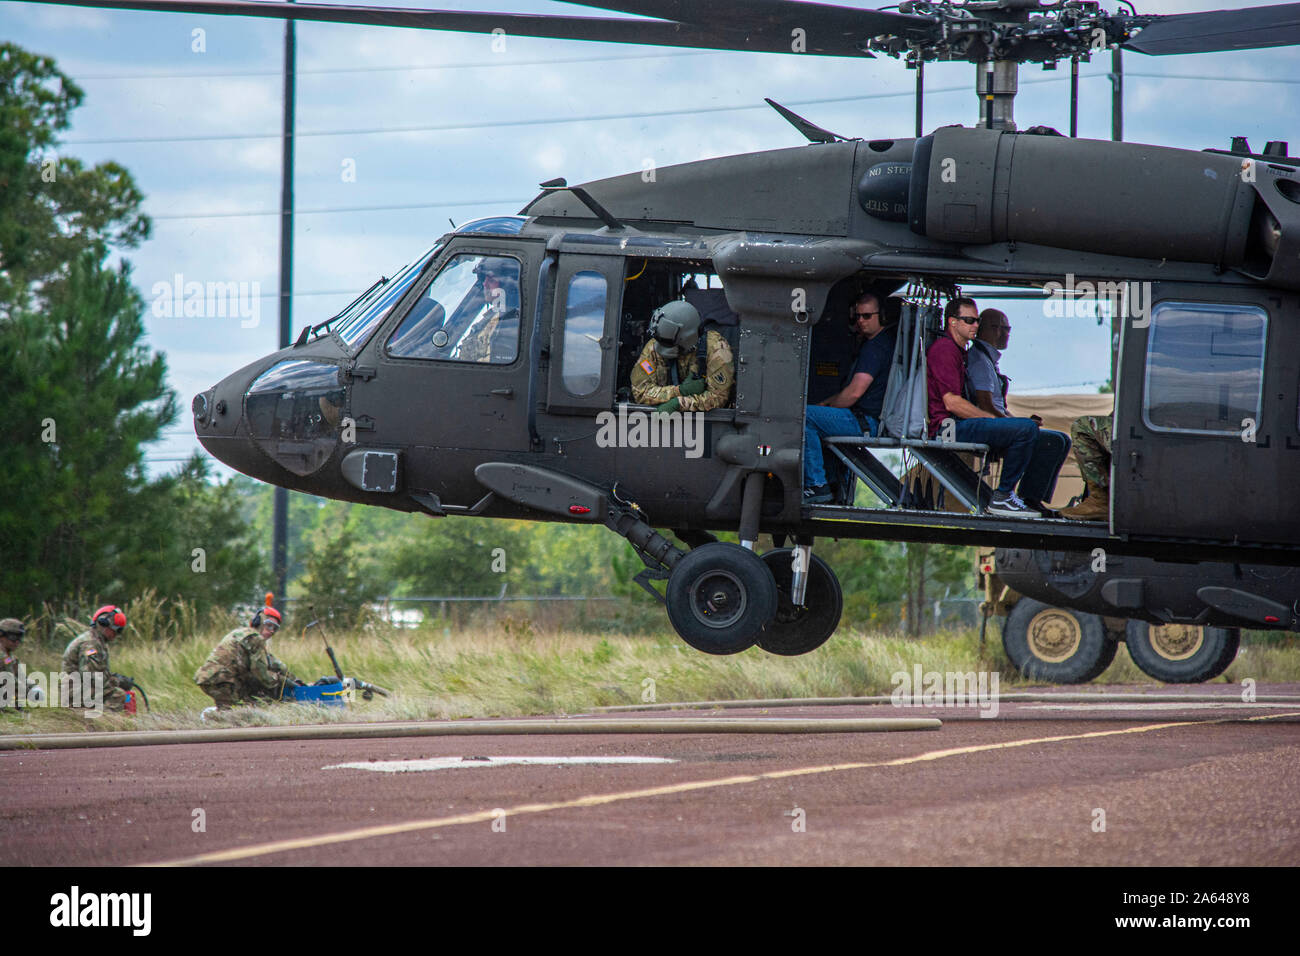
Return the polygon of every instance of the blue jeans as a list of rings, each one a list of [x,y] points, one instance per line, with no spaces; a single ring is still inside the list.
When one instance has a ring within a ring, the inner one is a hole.
[[[822,437],[864,434],[862,425],[850,409],[816,405],[806,406],[803,481],[805,488],[828,484],[825,459],[821,441]],[[867,417],[867,433],[874,437],[878,432],[879,425],[876,419]]]
[[[1036,507],[1050,500],[1053,496],[1059,472],[1070,452],[1072,442],[1068,435],[1058,431],[1040,428],[1031,460],[1021,479],[1019,495],[1030,507]]]
[[[1039,428],[1035,422],[1026,418],[980,418],[976,419],[960,419],[955,422],[955,436],[957,441],[984,444],[988,445],[991,450],[1001,452],[1003,457],[1001,480],[996,491],[1003,495],[1011,493],[1024,475],[1032,460],[1039,437]],[[1050,479],[1054,484],[1055,476],[1053,472]]]

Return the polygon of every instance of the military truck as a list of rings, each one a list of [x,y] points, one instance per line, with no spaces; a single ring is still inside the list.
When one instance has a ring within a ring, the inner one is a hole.
[[[1102,673],[1112,662],[1122,640],[1135,664],[1150,677],[1169,683],[1205,682],[1223,673],[1236,657],[1242,628],[1300,631],[1300,569],[1220,563],[1172,563],[1143,558],[1110,556],[1103,571],[1094,554],[1004,549],[981,554],[980,571],[986,589],[982,613],[1005,616],[1003,643],[1010,660],[1027,678],[1059,683],[1086,683]]]

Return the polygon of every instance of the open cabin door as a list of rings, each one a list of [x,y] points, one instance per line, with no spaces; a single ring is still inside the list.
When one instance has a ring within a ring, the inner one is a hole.
[[[547,384],[546,411],[553,414],[592,415],[612,407],[615,388],[617,349],[617,321],[621,302],[623,261],[621,257],[562,254],[559,258],[555,276],[554,316],[551,325],[550,357]]]
[[[1115,532],[1177,537],[1293,543],[1300,538],[1300,433],[1297,422],[1300,354],[1295,347],[1295,330],[1300,327],[1300,300],[1245,288],[1154,284],[1147,307],[1124,321],[1112,449],[1112,502]]]

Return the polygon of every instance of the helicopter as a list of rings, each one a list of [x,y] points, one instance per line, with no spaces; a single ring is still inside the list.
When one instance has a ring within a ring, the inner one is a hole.
[[[209,453],[240,472],[291,490],[442,518],[471,516],[601,524],[629,541],[645,565],[637,583],[664,602],[673,628],[692,647],[717,655],[758,647],[783,656],[811,652],[834,633],[843,608],[835,572],[812,551],[817,537],[869,538],[1286,566],[1300,564],[1300,504],[1292,493],[1300,473],[1300,356],[1286,338],[1300,310],[1300,162],[1283,142],[1200,151],[1070,138],[1039,128],[1017,131],[1013,111],[1019,63],[1082,59],[1110,47],[1157,55],[1300,44],[1300,4],[1171,17],[1107,12],[1091,1],[902,2],[894,12],[775,0],[689,4],[668,0],[589,4],[643,19],[541,16],[202,0],[65,0],[72,5],[488,32],[700,48],[790,52],[792,39],[812,56],[893,56],[920,70],[925,62],[960,60],[976,64],[979,123],[907,138],[845,139],[782,109],[809,145],[662,167],[652,184],[636,172],[576,185],[553,179],[519,213],[466,222],[326,322],[306,326],[293,344],[231,374],[192,400],[195,433]],[[1113,298],[1118,338],[1110,516],[1105,522],[1005,519],[987,513],[986,447],[918,434],[834,436],[826,444],[877,503],[807,504],[803,498],[804,407],[824,397],[850,347],[840,316],[863,290],[898,302],[900,325],[895,370],[907,395],[923,379],[925,347],[943,332],[940,304],[968,285],[1040,291],[1076,280]],[[726,406],[669,422],[631,400],[628,382],[656,308],[679,299],[692,303],[734,354],[735,392]],[[500,301],[504,346],[470,360],[461,350],[482,275],[494,272],[512,287]],[[966,513],[915,507],[884,458],[894,453],[918,463]],[[759,533],[771,534],[775,548],[759,555]],[[720,531],[737,531],[740,545],[716,540]]]

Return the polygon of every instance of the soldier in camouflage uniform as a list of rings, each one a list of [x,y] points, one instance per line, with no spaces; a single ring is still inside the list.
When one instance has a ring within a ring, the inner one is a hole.
[[[20,662],[14,653],[25,634],[25,626],[20,620],[13,618],[0,619],[0,674],[7,673],[12,676],[11,697],[7,694],[3,705],[12,706],[22,706],[31,694],[33,700],[42,700],[44,695],[39,686],[29,688],[27,680],[19,682],[20,674],[19,670]]]
[[[116,638],[126,627],[126,616],[117,606],[107,605],[95,611],[90,628],[72,641],[65,650],[62,660],[62,671],[66,674],[90,674],[101,673],[103,677],[103,709],[125,711],[127,692],[130,688],[131,681],[110,672],[108,642]],[[83,706],[91,706],[91,702],[83,700]]]
[[[700,412],[723,407],[729,403],[731,390],[735,380],[734,363],[730,346],[722,335],[712,329],[706,332],[706,367],[701,371],[697,366],[697,347],[701,317],[695,307],[684,301],[675,300],[655,311],[649,326],[650,340],[646,343],[631,371],[631,388],[635,403],[657,406],[657,410],[670,413],[675,411]],[[679,384],[672,384],[672,364],[675,359]]]
[[[215,701],[218,710],[226,710],[236,703],[281,700],[285,684],[302,684],[288,670],[285,664],[270,654],[267,645],[280,626],[281,614],[268,605],[252,617],[249,627],[234,629],[226,635],[195,674],[195,682]]]
[[[451,358],[458,361],[501,364],[513,362],[517,356],[520,324],[519,319],[518,264],[511,259],[502,257],[487,257],[474,269],[479,281],[474,294],[482,304],[461,333],[451,352]]]
[[[1074,453],[1087,489],[1086,497],[1080,504],[1062,511],[1062,516],[1079,520],[1109,520],[1109,491],[1113,416],[1084,416],[1073,420],[1071,427]]]

